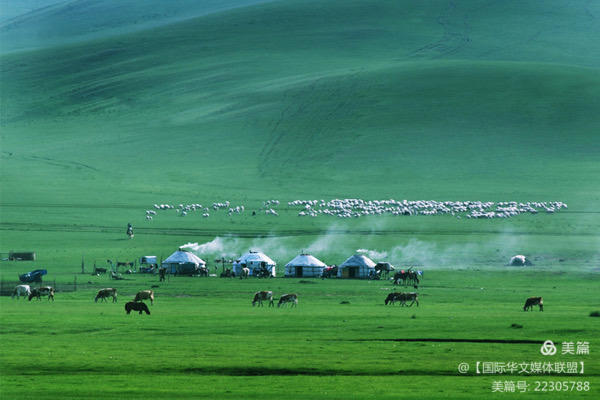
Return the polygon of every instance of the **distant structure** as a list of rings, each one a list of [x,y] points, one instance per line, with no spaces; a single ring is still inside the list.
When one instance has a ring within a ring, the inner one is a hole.
[[[255,275],[261,269],[265,269],[269,272],[272,277],[276,277],[276,263],[270,258],[263,253],[258,251],[254,251],[250,250],[250,251],[234,261],[233,264],[233,270],[236,276],[238,276],[242,273],[242,268],[248,268],[250,271],[250,275]]]
[[[318,277],[322,276],[323,271],[327,266],[327,265],[315,257],[309,254],[300,254],[293,259],[287,264],[285,266],[285,277]]]
[[[367,279],[371,275],[375,273],[375,263],[371,259],[366,256],[362,254],[355,254],[349,258],[343,263],[338,267],[338,278],[344,278]]]

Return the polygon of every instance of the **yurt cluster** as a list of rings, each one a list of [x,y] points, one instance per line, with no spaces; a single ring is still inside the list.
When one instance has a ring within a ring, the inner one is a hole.
[[[285,264],[284,277],[322,277],[324,273],[338,271],[333,277],[344,278],[367,279],[375,274],[377,264],[364,254],[354,254],[338,266],[329,266],[311,254],[301,253]],[[246,267],[250,276],[267,276],[276,277],[276,262],[262,252],[251,250],[231,262],[231,270],[235,276],[241,276]],[[191,275],[195,271],[206,268],[206,262],[191,252],[180,248],[161,263],[161,267],[166,268],[166,272],[170,274]],[[386,265],[386,271],[390,267],[390,263],[380,263]]]

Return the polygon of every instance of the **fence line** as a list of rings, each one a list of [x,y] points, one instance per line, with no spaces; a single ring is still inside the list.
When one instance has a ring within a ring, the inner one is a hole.
[[[36,282],[29,283],[30,287],[48,286],[52,286],[56,292],[72,292],[77,291],[78,286],[76,274],[72,282],[68,283],[57,283],[56,280],[50,281],[43,281],[42,283]],[[11,296],[13,293],[15,287],[23,283],[17,280],[6,280],[2,279],[4,280],[0,280],[0,296]]]

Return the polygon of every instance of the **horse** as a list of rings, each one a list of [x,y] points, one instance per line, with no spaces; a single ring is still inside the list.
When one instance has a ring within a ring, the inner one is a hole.
[[[15,298],[15,294],[19,300],[20,296],[29,296],[31,293],[31,289],[29,285],[19,285],[17,286],[16,286],[11,297],[11,298]]]
[[[230,278],[234,276],[234,275],[233,271],[229,268],[228,268],[221,272],[220,277],[223,278]]]
[[[241,270],[240,279],[248,278],[250,272],[249,268],[245,267],[244,266]]]
[[[141,302],[128,302],[125,304],[125,308],[127,315],[128,313],[129,315],[132,310],[137,311],[139,311],[140,316],[144,311],[147,315],[150,315],[150,311],[145,303]]]
[[[406,271],[402,270],[399,272],[395,273],[393,278],[394,280],[394,285],[400,285],[399,281],[402,280],[404,286],[407,286],[407,284],[416,285],[420,284],[419,283],[418,273],[409,269],[409,270]]]
[[[531,297],[527,299],[526,300],[524,307],[523,306],[524,311],[528,311],[529,309],[533,309],[533,306],[538,305],[539,305],[539,310],[543,312],[543,298],[541,297]]]
[[[334,266],[329,266],[324,268],[321,275],[322,279],[333,277],[337,276],[338,268],[336,265],[332,265]]]
[[[140,302],[143,300],[148,299],[151,301],[151,305],[153,305],[154,298],[154,294],[152,290],[142,290],[137,293],[135,297],[134,302]]]
[[[292,307],[297,306],[298,302],[297,294],[283,294],[279,300],[278,305],[278,309],[282,304],[284,305],[288,303],[292,303]]]
[[[163,267],[162,267],[160,268],[159,269],[159,280],[160,282],[165,281],[166,271],[167,273],[167,268]]]
[[[50,287],[51,286],[47,286],[45,287],[35,288],[31,290],[31,292],[28,298],[29,302],[33,297],[37,297],[38,300],[41,300],[42,295],[46,296],[47,295],[48,296],[48,300],[52,299],[53,302],[54,300],[54,296],[55,292],[54,288]]]
[[[99,290],[95,298],[95,302],[97,302],[99,298],[100,299],[105,302],[107,297],[112,297],[113,301],[113,303],[117,302],[117,289],[113,288],[106,288]]]
[[[255,293],[252,303],[253,308],[257,302],[259,306],[263,306],[262,301],[265,300],[269,300],[269,307],[274,307],[273,295],[273,291],[260,291]]]

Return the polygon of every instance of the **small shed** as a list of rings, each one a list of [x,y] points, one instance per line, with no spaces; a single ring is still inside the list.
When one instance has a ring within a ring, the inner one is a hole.
[[[242,268],[248,268],[250,271],[250,275],[254,275],[256,270],[266,268],[273,278],[276,276],[276,263],[262,252],[250,250],[250,251],[234,261],[232,266],[234,274],[238,277],[241,274]]]
[[[349,258],[343,263],[338,267],[338,278],[346,278],[365,279],[375,272],[375,263],[371,259],[366,256],[362,254],[355,254]]]
[[[14,251],[10,251],[8,257],[9,261],[36,261],[36,253],[32,251],[20,251],[16,252]]]
[[[300,254],[293,259],[289,263],[285,265],[285,277],[319,277],[323,274],[323,269],[327,267],[327,265],[315,257],[309,254]]]
[[[189,252],[178,250],[172,254],[162,262],[161,266],[167,269],[167,273],[185,275],[191,275],[197,273],[200,268],[205,266],[206,262]]]

